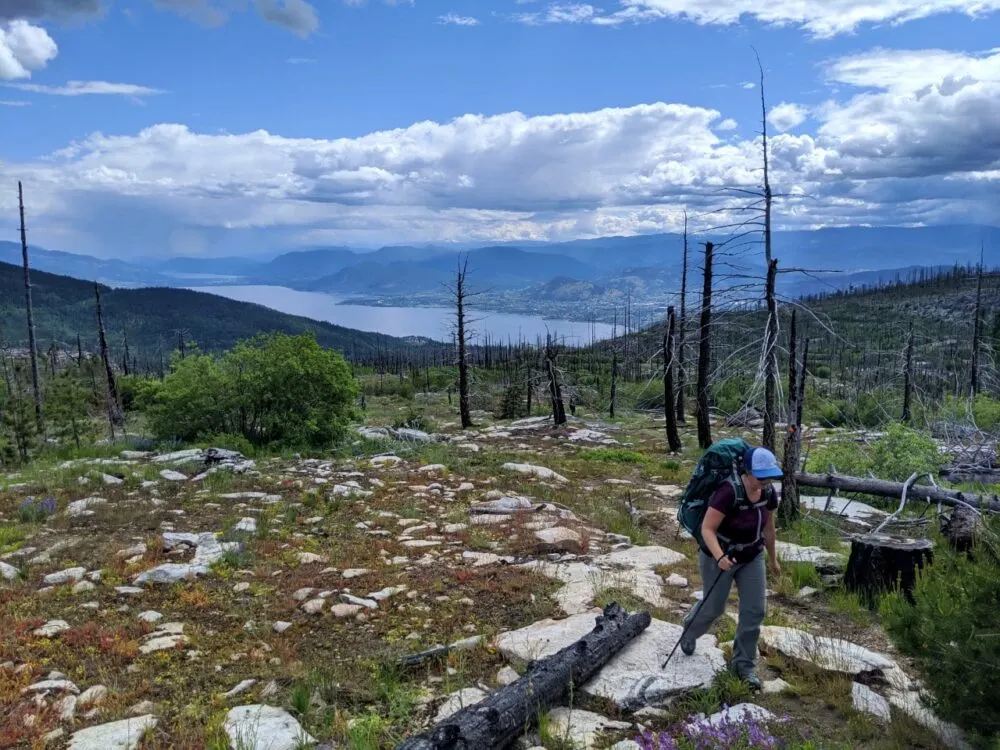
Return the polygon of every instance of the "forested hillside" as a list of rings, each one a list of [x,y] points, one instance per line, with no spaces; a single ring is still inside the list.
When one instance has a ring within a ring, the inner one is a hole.
[[[239,340],[248,338],[260,332],[280,331],[292,334],[312,331],[321,345],[359,354],[397,349],[403,346],[413,346],[413,342],[373,333],[363,332],[278,312],[259,305],[231,300],[209,294],[180,289],[163,288],[119,289],[99,286],[108,336],[117,350],[126,333],[133,352],[140,352],[148,358],[161,351],[165,357],[176,347],[181,333],[187,343],[196,342],[202,350],[218,351],[230,348]],[[90,282],[33,270],[31,274],[36,335],[40,348],[56,347],[75,351],[78,334],[86,350],[95,351],[97,339],[94,285]],[[23,272],[20,267],[0,262],[0,335],[5,344],[21,347],[27,343],[24,308]]]

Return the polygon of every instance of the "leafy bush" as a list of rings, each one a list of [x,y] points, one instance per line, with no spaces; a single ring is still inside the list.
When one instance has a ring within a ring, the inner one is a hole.
[[[619,463],[636,464],[647,462],[649,459],[643,454],[633,451],[625,449],[615,449],[599,448],[583,451],[580,455],[580,459],[591,461],[606,461]]]
[[[311,332],[293,336],[282,333],[261,335],[238,344],[221,358],[206,354],[189,355],[183,359],[175,356],[171,370],[156,394],[156,401],[149,414],[151,428],[159,437],[191,441],[203,436],[225,434],[240,435],[255,446],[273,445],[318,447],[331,444],[344,434],[348,422],[352,417],[357,388],[347,363],[340,354],[320,347]]]
[[[392,426],[397,429],[404,428],[419,430],[426,432],[434,432],[436,429],[436,423],[429,417],[425,413],[422,409],[415,408],[411,406],[403,417],[396,419]]]
[[[941,407],[941,416],[947,420],[966,424],[970,418],[980,430],[994,431],[1000,428],[1000,401],[985,394],[979,394],[973,399],[956,399],[953,395],[948,395]]]
[[[526,384],[522,381],[517,381],[507,386],[503,391],[500,402],[495,411],[495,417],[498,419],[516,419],[525,416],[527,406],[526,401],[527,395]]]
[[[925,474],[937,472],[946,460],[939,452],[936,443],[927,435],[897,423],[889,426],[884,436],[868,447],[852,442],[842,442],[827,444],[810,453],[807,465],[810,471],[827,472],[832,463],[838,473],[864,477],[870,469],[878,478],[896,481],[904,481],[913,473]]]
[[[995,700],[996,666],[1000,664],[1000,640],[997,636],[997,603],[1000,599],[1000,570],[991,555],[981,548],[975,550],[971,559],[940,544],[936,548],[934,562],[919,572],[913,594],[916,603],[910,605],[900,593],[893,593],[882,599],[881,612],[886,628],[901,651],[914,659],[931,694],[931,703],[940,716],[973,734],[974,743],[981,748],[993,747],[1000,733]]]

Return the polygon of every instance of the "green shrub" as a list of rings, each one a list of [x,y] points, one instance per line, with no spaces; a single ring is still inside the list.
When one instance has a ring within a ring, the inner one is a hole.
[[[527,405],[526,401],[527,397],[526,387],[524,381],[517,381],[507,386],[504,390],[499,403],[495,411],[495,417],[498,419],[516,419],[526,415]]]
[[[346,362],[339,353],[322,348],[311,333],[292,336],[282,333],[261,335],[238,344],[221,358],[206,354],[197,354],[173,360],[171,370],[156,394],[156,401],[149,413],[150,425],[159,438],[192,441],[204,436],[226,434],[240,435],[254,446],[327,446],[342,437],[351,418],[357,387]]]
[[[941,416],[948,420],[966,424],[970,418],[980,430],[993,431],[1000,428],[1000,401],[985,394],[979,394],[973,399],[957,399],[951,395],[947,396],[941,407]]]
[[[436,423],[421,409],[415,408],[411,406],[403,417],[395,419],[393,426],[395,429],[404,428],[419,430],[426,432],[434,432],[436,429]]]
[[[625,449],[610,449],[600,448],[583,451],[580,455],[580,459],[591,461],[606,461],[618,463],[638,464],[646,462],[649,460],[645,455],[637,452]]]
[[[946,460],[939,452],[936,443],[927,435],[897,423],[889,426],[883,437],[866,447],[852,441],[827,444],[810,453],[808,460],[809,471],[827,472],[832,464],[839,473],[864,477],[871,470],[878,478],[896,481],[904,481],[913,473],[925,474],[937,472]]]
[[[933,707],[940,717],[956,724],[972,734],[973,744],[983,748],[993,748],[1000,733],[995,700],[996,669],[1000,664],[1000,639],[997,635],[997,604],[1000,600],[1000,569],[984,549],[975,550],[973,561],[940,543],[935,550],[935,560],[919,573],[913,594],[916,604],[910,605],[900,593],[894,593],[884,598],[880,609],[885,626],[900,650],[914,660],[929,691]]]

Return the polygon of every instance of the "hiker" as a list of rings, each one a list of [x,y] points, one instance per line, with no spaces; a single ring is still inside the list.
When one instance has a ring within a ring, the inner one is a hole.
[[[696,642],[724,612],[734,580],[739,594],[739,615],[730,668],[753,689],[761,689],[762,682],[755,672],[757,644],[766,606],[766,590],[765,549],[772,574],[780,574],[780,566],[776,553],[775,511],[780,500],[772,481],[783,477],[774,453],[762,447],[752,447],[740,441],[721,441],[722,447],[715,453],[736,452],[727,476],[712,491],[706,503],[702,502],[694,514],[702,517],[699,532],[699,566],[703,587],[703,597],[684,618],[685,631],[680,641],[681,652],[689,656],[695,652]],[[698,481],[704,482],[706,473],[700,463],[692,482],[696,490]],[[719,465],[715,477],[724,477],[725,469]]]

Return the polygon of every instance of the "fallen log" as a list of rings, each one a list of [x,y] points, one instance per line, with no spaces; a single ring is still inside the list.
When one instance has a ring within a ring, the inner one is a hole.
[[[904,484],[871,478],[863,478],[834,474],[822,474],[798,473],[795,478],[799,485],[830,490],[861,493],[885,497],[902,498]],[[991,496],[979,495],[939,487],[920,485],[912,485],[907,493],[910,499],[922,500],[954,507],[965,504],[981,510],[1000,513],[1000,499],[995,495]]]
[[[1000,483],[1000,468],[989,468],[970,466],[949,466],[941,469],[939,473],[940,477],[946,481],[956,483],[970,483],[991,485]]]
[[[912,592],[915,584],[917,570],[932,561],[933,542],[926,539],[912,539],[888,534],[871,534],[853,537],[851,551],[844,579],[845,589],[856,593],[868,606],[875,606],[882,594],[899,587],[908,601],[913,602]]]
[[[428,731],[405,740],[396,746],[397,750],[505,750],[534,725],[542,714],[565,699],[569,691],[584,684],[617,653],[649,626],[652,616],[647,612],[630,615],[616,603],[610,603],[596,619],[595,628],[582,639],[551,656],[531,663],[523,676],[513,683],[494,692],[482,702],[464,708]]]

